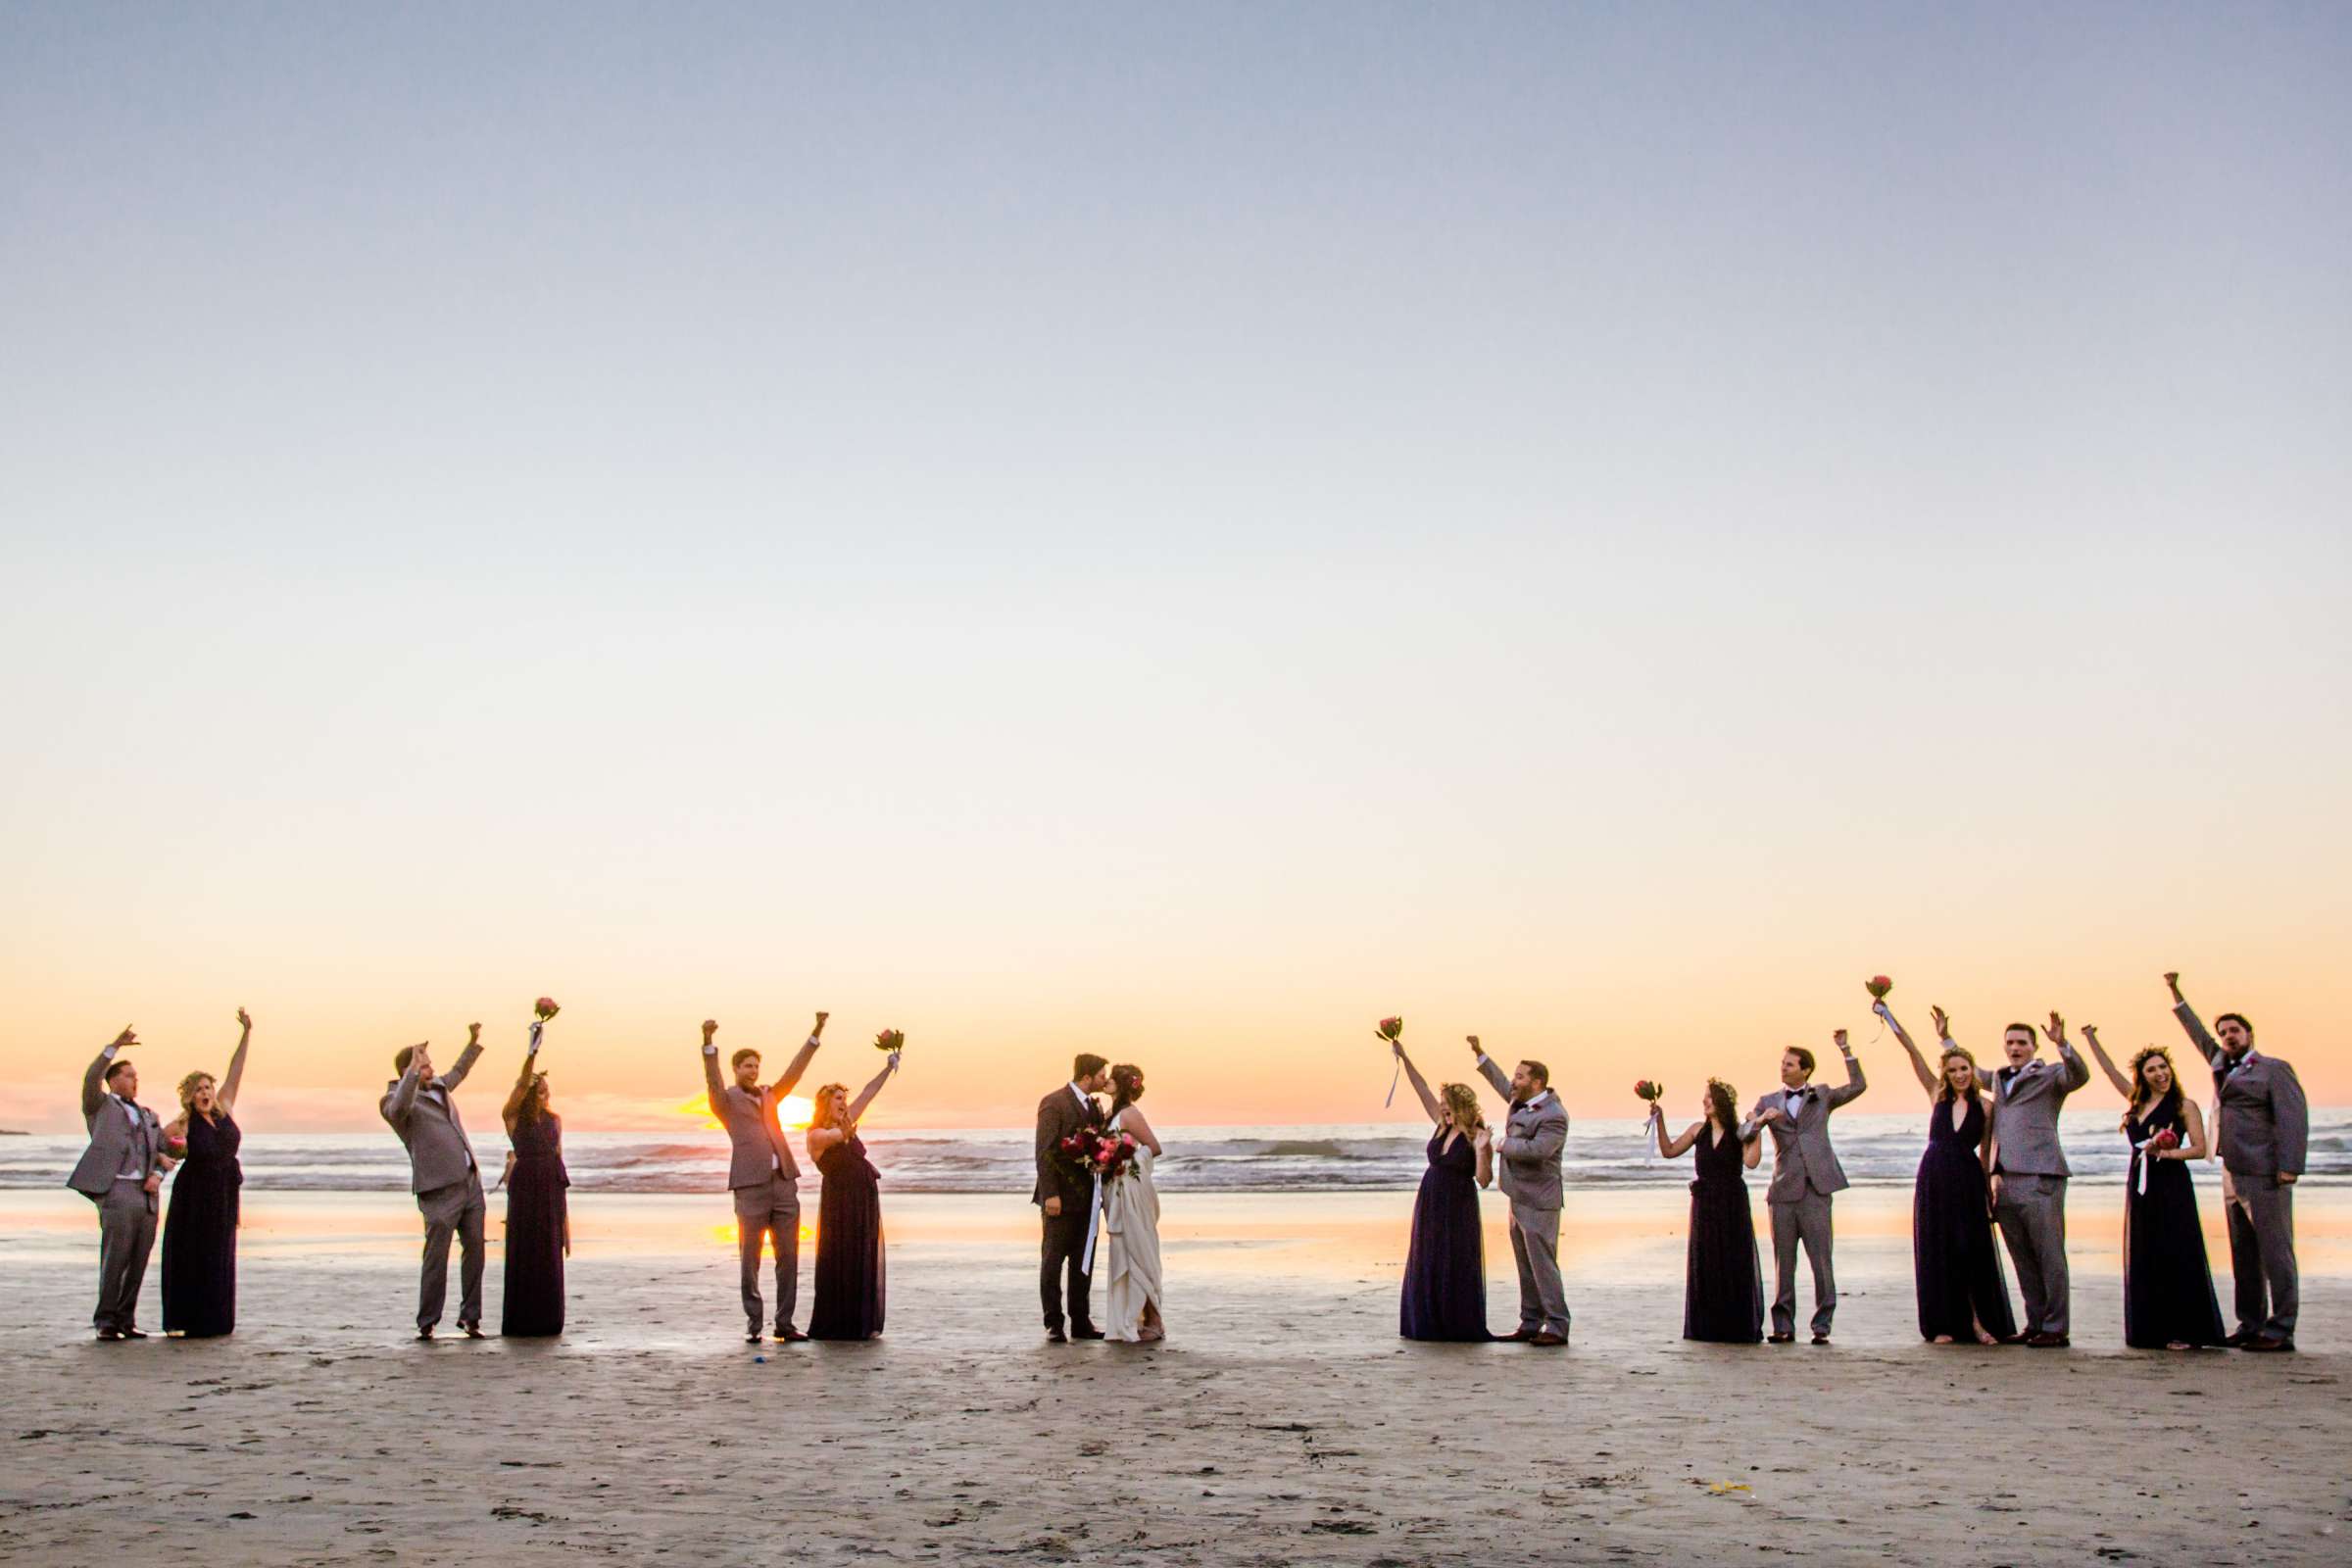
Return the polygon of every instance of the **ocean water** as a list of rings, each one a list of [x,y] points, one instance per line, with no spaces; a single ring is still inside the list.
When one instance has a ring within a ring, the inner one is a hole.
[[[1329,1192],[1411,1190],[1425,1168],[1426,1126],[1387,1124],[1161,1128],[1167,1152],[1157,1168],[1158,1185],[1168,1192]],[[1025,1193],[1034,1179],[1032,1137],[1027,1130],[869,1130],[867,1147],[888,1190],[944,1194]],[[725,1185],[728,1146],[720,1133],[690,1129],[676,1134],[578,1133],[565,1138],[567,1165],[577,1191],[646,1194],[717,1192]],[[372,1133],[248,1133],[241,1157],[248,1185],[259,1191],[406,1192],[409,1172],[401,1146],[388,1131]],[[1573,1123],[1563,1161],[1565,1179],[1580,1186],[1679,1188],[1690,1180],[1690,1160],[1658,1161],[1639,1120],[1585,1118]],[[1924,1106],[1914,1114],[1838,1114],[1834,1136],[1845,1173],[1858,1186],[1908,1185],[1918,1164],[1928,1119]],[[2068,1155],[2081,1185],[2121,1185],[2129,1162],[2116,1109],[2083,1107],[2062,1118]],[[81,1137],[0,1137],[0,1191],[59,1187],[85,1145]],[[2352,1184],[2352,1110],[2314,1110],[2307,1180],[2323,1185]],[[505,1140],[495,1127],[475,1139],[483,1166],[495,1177]],[[1772,1164],[1769,1141],[1759,1180]]]

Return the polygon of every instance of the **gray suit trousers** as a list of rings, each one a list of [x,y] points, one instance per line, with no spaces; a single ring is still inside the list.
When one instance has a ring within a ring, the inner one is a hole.
[[[100,1293],[92,1324],[100,1330],[127,1331],[135,1326],[135,1314],[143,1280],[157,1233],[157,1196],[146,1193],[139,1183],[118,1180],[99,1203],[101,1257]]]
[[[2069,1335],[2071,1291],[2066,1250],[2065,1211],[2068,1178],[2058,1176],[2002,1174],[2000,1196],[1992,1211],[2017,1274],[2025,1310],[2021,1331],[2029,1336],[2039,1333]]]
[[[482,1288],[486,1200],[477,1171],[469,1170],[465,1180],[416,1195],[425,1225],[417,1321],[420,1330],[435,1327],[443,1313],[446,1296],[449,1250],[453,1233],[461,1246],[461,1297],[458,1324],[478,1326],[482,1319]]]
[[[2238,1200],[2226,1204],[2235,1295],[2235,1310],[2238,1329],[2260,1336],[2293,1340],[2298,1313],[2299,1284],[2292,1226],[2292,1188],[2279,1186],[2272,1176],[2232,1177]]]
[[[1556,1253],[1561,1210],[1544,1209],[1511,1203],[1509,1229],[1521,1288],[1520,1328],[1532,1331],[1548,1330],[1565,1338],[1570,1333],[1570,1316]]]
[[[776,1172],[764,1186],[733,1189],[739,1233],[741,1297],[751,1335],[761,1333],[764,1306],[759,1282],[762,1240],[770,1241],[773,1250],[777,1301],[775,1323],[778,1333],[790,1331],[797,1300],[800,1201],[796,1183]]]
[[[1794,1202],[1768,1201],[1776,1261],[1777,1289],[1772,1307],[1773,1332],[1792,1335],[1796,1298],[1796,1250],[1801,1243],[1811,1266],[1814,1301],[1810,1332],[1823,1336],[1830,1334],[1837,1302],[1833,1255],[1832,1197],[1809,1189]]]

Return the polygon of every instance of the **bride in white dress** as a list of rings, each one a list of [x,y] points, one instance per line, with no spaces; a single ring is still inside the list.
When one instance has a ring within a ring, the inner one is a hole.
[[[1102,1196],[1107,1261],[1101,1273],[1107,1283],[1103,1331],[1107,1340],[1135,1344],[1155,1342],[1165,1338],[1161,1309],[1162,1278],[1158,1232],[1159,1204],[1152,1169],[1162,1149],[1135,1102],[1145,1091],[1142,1070],[1123,1063],[1110,1069],[1114,1099],[1108,1128],[1131,1135],[1138,1145],[1134,1170],[1107,1185]]]

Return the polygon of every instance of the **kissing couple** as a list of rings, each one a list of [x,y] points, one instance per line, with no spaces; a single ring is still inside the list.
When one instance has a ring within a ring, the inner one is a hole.
[[[1079,1054],[1068,1082],[1049,1093],[1038,1105],[1035,1150],[1037,1175],[1032,1197],[1042,1216],[1041,1299],[1049,1343],[1095,1340],[1141,1344],[1164,1340],[1158,1200],[1152,1170],[1162,1148],[1137,1104],[1145,1091],[1143,1070],[1131,1064],[1109,1065],[1101,1054]],[[1093,1322],[1091,1298],[1099,1243],[1105,1287],[1105,1325]],[[1113,1097],[1107,1113],[1097,1097],[1108,1089]]]

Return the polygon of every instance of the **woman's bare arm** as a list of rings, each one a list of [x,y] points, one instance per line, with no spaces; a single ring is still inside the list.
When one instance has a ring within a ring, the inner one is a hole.
[[[1884,1003],[1880,1001],[1874,1008],[1886,1023],[1908,1054],[1916,1074],[1933,1102],[1938,1092],[1937,1075],[1912,1038]]]
[[[1160,1156],[1163,1152],[1147,1119],[1137,1107],[1131,1104],[1121,1112],[1120,1129],[1134,1136],[1139,1144],[1150,1149],[1155,1157]]]
[[[1398,1042],[1391,1042],[1394,1051],[1414,1090],[1434,1124],[1444,1121],[1444,1108],[1422,1075]]]
[[[2083,1025],[2083,1033],[2095,1060],[2117,1092],[2129,1102],[2133,1099],[2132,1082],[2116,1065],[2105,1052],[2098,1038],[2096,1025]]]
[[[235,1100],[238,1094],[247,1057],[252,1024],[247,1010],[241,1006],[236,1013],[241,1027],[240,1038],[233,1052],[229,1065],[216,1098],[218,1103],[223,1112],[232,1112]]]

